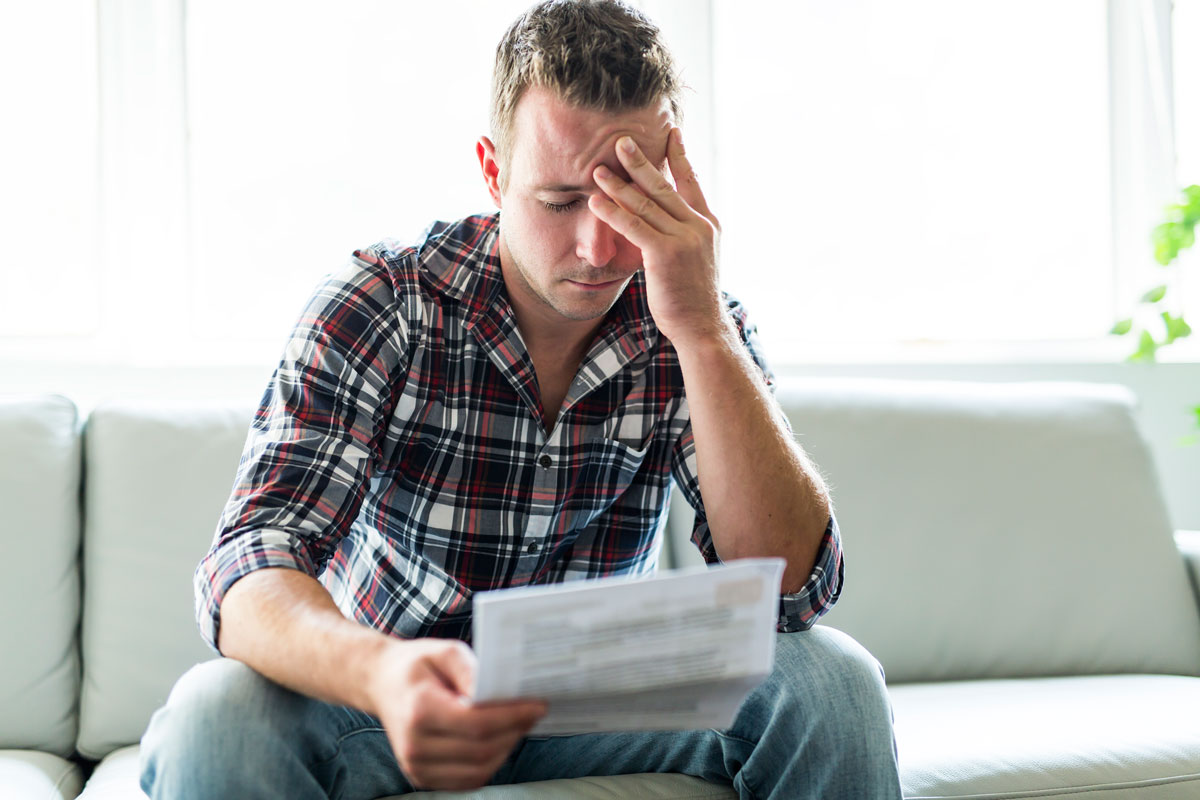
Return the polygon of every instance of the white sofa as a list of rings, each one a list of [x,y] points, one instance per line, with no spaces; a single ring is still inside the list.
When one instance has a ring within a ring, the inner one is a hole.
[[[889,675],[905,794],[910,798],[1200,797],[1200,618],[1193,586],[1200,569],[1200,534],[1172,534],[1149,454],[1132,420],[1133,397],[1120,387],[1078,384],[979,384],[822,379],[782,385],[779,395],[800,439],[830,480],[847,551],[846,588],[841,602],[822,622],[851,633],[879,658]],[[0,594],[0,798],[131,800],[137,797],[137,744],[149,718],[182,671],[209,657],[192,620],[191,577],[228,493],[252,409],[101,405],[82,420],[69,399],[54,397],[0,399],[0,540],[5,566]],[[418,796],[432,798],[728,798],[732,792],[683,775],[591,779]],[[691,561],[686,507],[672,509],[668,563]]]

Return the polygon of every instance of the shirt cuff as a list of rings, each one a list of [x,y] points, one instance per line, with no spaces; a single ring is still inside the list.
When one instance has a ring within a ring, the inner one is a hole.
[[[219,653],[218,642],[221,604],[229,588],[238,580],[254,571],[269,567],[291,568],[317,577],[317,568],[296,536],[285,531],[266,529],[239,534],[212,548],[200,563],[194,574],[195,612],[201,635],[210,648]]]
[[[777,632],[784,633],[808,630],[835,604],[840,594],[844,578],[844,566],[839,531],[835,517],[831,515],[824,533],[813,571],[805,585],[797,592],[780,596]]]

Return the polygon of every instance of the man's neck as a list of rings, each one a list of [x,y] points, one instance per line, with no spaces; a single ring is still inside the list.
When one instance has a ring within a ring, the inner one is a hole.
[[[589,322],[585,329],[577,322],[569,321],[570,325],[546,324],[545,320],[530,319],[530,315],[524,313],[514,305],[513,310],[521,336],[536,366],[540,369],[548,369],[558,372],[569,372],[573,376],[585,357],[603,323],[603,318]]]

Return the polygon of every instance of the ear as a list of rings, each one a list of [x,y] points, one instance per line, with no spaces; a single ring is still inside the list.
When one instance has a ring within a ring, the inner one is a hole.
[[[484,136],[479,138],[476,146],[476,150],[484,180],[488,190],[497,208],[502,208],[502,199],[499,184],[499,167],[493,142],[488,137]]]

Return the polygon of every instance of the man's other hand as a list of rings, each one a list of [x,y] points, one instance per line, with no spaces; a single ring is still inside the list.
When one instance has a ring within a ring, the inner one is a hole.
[[[649,309],[661,333],[677,347],[686,346],[688,338],[730,333],[718,286],[718,256],[719,222],[709,208],[694,171],[685,153],[680,128],[672,128],[667,140],[667,166],[675,184],[649,160],[631,136],[622,136],[616,143],[616,156],[632,180],[627,182],[603,164],[597,166],[592,174],[602,192],[589,195],[589,207],[593,214],[641,250]]]
[[[471,705],[470,698],[477,666],[475,655],[464,643],[456,640],[430,639],[397,640],[382,649],[369,691],[373,708],[369,709],[383,724],[400,767],[417,789],[467,790],[485,786],[520,741],[546,712],[545,702],[528,700]]]

